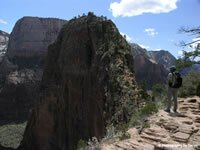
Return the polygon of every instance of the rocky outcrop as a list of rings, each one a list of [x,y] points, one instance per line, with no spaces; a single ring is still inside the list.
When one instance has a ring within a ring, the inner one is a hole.
[[[106,142],[99,144],[99,149],[106,150],[114,149],[112,150],[131,149],[137,150],[146,149],[150,150],[161,149],[171,149],[176,150],[183,149],[192,150],[200,148],[200,116],[199,118],[200,112],[200,97],[193,97],[191,98],[181,99],[180,98],[178,102],[179,106],[179,113],[167,113],[161,109],[159,112],[148,118],[149,127],[143,129],[141,133],[137,128],[130,128],[127,132],[131,135],[130,139],[122,140],[123,141],[116,140],[112,143],[108,144]]]
[[[15,121],[26,120],[28,116],[30,110],[38,99],[39,87],[42,77],[44,60],[47,53],[48,45],[53,43],[56,39],[59,32],[62,27],[66,22],[65,20],[50,18],[24,17],[17,22],[10,36],[8,47],[7,51],[1,64],[0,65],[0,124],[5,123],[11,121]]]
[[[169,68],[173,65],[175,65],[176,58],[169,52],[164,50],[159,50],[161,51],[148,51],[149,54],[152,59],[153,59],[159,64],[163,65],[165,69],[169,70]]]
[[[148,51],[145,49],[139,46],[138,44],[134,43],[130,43],[132,49],[132,53],[134,58],[139,55],[143,55],[145,57],[149,59],[151,59],[151,57],[149,55]]]
[[[166,82],[167,75],[167,71],[162,64],[157,63],[148,53],[147,50],[142,48],[138,45],[134,43],[131,43],[132,52],[134,59],[134,65],[136,77],[137,82],[140,83],[146,83],[146,87],[149,89],[151,89],[152,88],[154,84],[165,84]]]
[[[18,20],[12,32],[11,33],[9,42],[8,46],[8,50],[6,54],[8,60],[15,64],[19,65],[21,67],[27,67],[39,65],[42,65],[44,61],[44,57],[46,56],[47,50],[48,45],[53,43],[57,37],[57,36],[59,32],[62,27],[66,22],[65,20],[50,18],[27,17],[25,17],[21,18],[23,19]]]
[[[9,34],[5,32],[0,30],[0,64],[2,60],[4,55],[5,55],[7,49],[9,37]]]
[[[147,88],[150,89],[156,84],[165,84],[167,79],[167,72],[162,65],[161,65],[154,63],[150,60],[142,55],[137,55],[135,59],[135,64],[136,78],[138,82],[145,83]]]
[[[133,70],[133,59],[130,51],[130,47],[124,38],[120,34],[116,27],[110,20],[106,20],[95,16],[90,12],[87,16],[83,16],[77,19],[72,19],[62,30],[56,42],[49,47],[46,66],[44,70],[43,78],[41,86],[41,97],[38,106],[33,112],[27,126],[21,145],[18,149],[27,150],[56,150],[54,149],[71,150],[76,149],[77,144],[80,139],[87,140],[92,137],[101,138],[105,133],[105,128],[108,123],[112,123],[115,125],[122,121],[128,121],[132,111],[136,109],[137,104],[137,90]]]

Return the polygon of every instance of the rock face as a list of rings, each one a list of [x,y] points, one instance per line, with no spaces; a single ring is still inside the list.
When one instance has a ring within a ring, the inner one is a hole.
[[[139,56],[137,55],[142,55],[147,58],[150,59],[152,58],[150,57],[148,51],[145,49],[139,46],[138,44],[134,43],[130,43],[132,49],[132,53],[134,57]]]
[[[199,110],[200,102],[200,97],[191,97],[189,98],[178,99],[178,104],[179,108],[178,113],[167,113],[163,110],[161,110],[157,113],[149,117],[148,120],[149,127],[145,128],[141,131],[137,131],[140,130],[135,128],[130,128],[128,131],[131,137],[128,139],[119,141],[111,143],[106,142],[100,145],[99,149],[104,150],[119,150],[126,149],[128,150],[133,149],[138,150],[145,149],[152,150],[163,149],[167,149],[180,150],[178,149],[190,150],[199,149],[200,137],[200,108]],[[172,148],[169,148],[169,145],[177,145]]]
[[[116,124],[120,121],[128,121],[130,118],[130,112],[127,112],[128,107],[132,110],[136,109],[137,97],[137,89],[135,83],[133,69],[133,59],[130,50],[130,46],[120,34],[115,26],[110,20],[106,20],[95,16],[90,12],[88,16],[84,16],[77,19],[72,19],[62,30],[56,42],[49,47],[46,66],[44,70],[43,78],[41,88],[41,97],[37,108],[34,110],[26,128],[23,140],[19,149],[26,150],[56,150],[54,149],[71,150],[76,149],[79,139],[87,140],[92,137],[101,138],[105,133],[105,128],[108,122]]]
[[[142,55],[138,55],[135,59],[135,64],[136,78],[138,82],[142,81],[146,82],[147,86],[147,88],[151,88],[156,84],[165,84],[166,82],[167,76],[167,72],[162,65],[161,65],[154,63],[147,58]]]
[[[6,54],[8,60],[15,64],[22,66],[28,67],[34,65],[34,66],[43,64],[44,58],[46,56],[47,50],[48,45],[53,43],[57,37],[57,36],[59,32],[62,27],[66,22],[65,20],[50,18],[25,17],[21,18],[23,19],[18,20],[10,36],[10,40],[8,46],[8,50]]]
[[[159,50],[161,51],[148,51],[148,52],[150,56],[151,57],[159,64],[163,65],[165,69],[166,69],[168,70],[170,66],[175,65],[176,58],[170,53],[169,52],[164,50]]]
[[[25,17],[17,21],[17,22],[10,36],[8,47],[7,51],[0,66],[0,124],[12,121],[26,120],[28,116],[30,110],[33,106],[37,100],[39,89],[40,82],[42,78],[44,60],[47,53],[48,45],[54,42],[62,26],[67,22],[64,20],[49,18]]]
[[[136,76],[137,83],[138,82],[143,83],[141,82],[146,82],[146,87],[150,89],[153,85],[158,83],[160,84],[164,84],[166,81],[167,75],[167,71],[162,64],[157,63],[148,53],[146,50],[146,49],[141,48],[139,45],[132,43],[131,45],[133,57],[134,57],[134,65]]]
[[[5,55],[7,49],[9,37],[9,34],[5,32],[0,30],[0,64],[2,60],[4,55]]]

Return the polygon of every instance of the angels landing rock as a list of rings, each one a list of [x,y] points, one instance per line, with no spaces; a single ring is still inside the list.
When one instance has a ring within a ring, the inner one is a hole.
[[[103,17],[97,17],[93,14],[89,12],[88,16],[84,16],[70,20],[61,31],[55,43],[50,46],[48,50],[47,60],[41,85],[40,100],[36,108],[33,112],[28,122],[23,139],[19,148],[21,150],[53,150],[57,149],[68,150],[75,150],[80,139],[87,140],[92,137],[102,138],[106,132],[106,125],[109,123],[116,125],[122,121],[126,122],[129,121],[131,113],[137,106],[138,98],[138,94],[134,76],[133,64],[133,58],[131,55],[131,48],[124,38],[120,34],[115,25],[109,20]]]

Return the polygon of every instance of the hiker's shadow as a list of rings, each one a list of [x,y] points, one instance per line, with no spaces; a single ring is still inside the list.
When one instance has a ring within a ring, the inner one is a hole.
[[[178,112],[174,112],[173,114],[172,112],[168,114],[170,115],[168,116],[175,117],[188,117],[182,113]]]

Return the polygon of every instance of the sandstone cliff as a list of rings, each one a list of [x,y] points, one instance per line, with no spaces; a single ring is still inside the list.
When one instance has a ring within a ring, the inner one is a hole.
[[[47,53],[48,45],[54,42],[59,32],[62,27],[66,22],[65,20],[50,18],[24,17],[17,22],[10,36],[8,47],[7,51],[1,64],[0,65],[0,123],[4,123],[10,121],[17,121],[27,119],[30,110],[33,106],[37,100],[39,89],[40,82],[42,78],[44,60]]]
[[[161,64],[157,63],[155,59],[151,57],[146,49],[141,48],[140,46],[134,43],[131,43],[132,52],[134,59],[134,65],[136,77],[137,82],[140,83],[146,82],[146,86],[149,90],[150,89],[154,86],[153,85],[158,83],[161,84],[165,84],[166,82],[167,75],[167,71],[163,65],[164,64]]]
[[[50,18],[27,17],[25,17],[21,18],[23,19],[18,20],[12,32],[11,33],[9,42],[8,46],[8,50],[6,54],[8,60],[15,64],[19,65],[21,67],[25,66],[26,68],[29,64],[34,66],[43,64],[44,58],[46,56],[47,50],[48,45],[53,43],[57,37],[57,36],[59,32],[62,27],[66,22],[65,20]]]
[[[147,88],[150,89],[156,84],[165,84],[167,79],[167,71],[162,65],[155,63],[154,63],[147,58],[142,55],[138,55],[135,59],[135,65],[136,77],[137,81],[142,83],[145,82]]]
[[[38,106],[33,112],[27,126],[21,145],[18,149],[27,150],[56,150],[54,149],[71,150],[76,149],[77,143],[80,139],[87,140],[94,136],[98,138],[102,137],[105,133],[105,128],[108,123],[118,124],[122,121],[128,121],[132,112],[135,110],[138,96],[136,85],[134,78],[133,65],[133,58],[131,55],[130,46],[120,34],[115,26],[110,20],[106,20],[95,16],[90,12],[88,16],[84,16],[77,19],[72,19],[62,30],[56,42],[49,47],[46,65],[41,86],[41,97]]]

